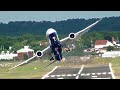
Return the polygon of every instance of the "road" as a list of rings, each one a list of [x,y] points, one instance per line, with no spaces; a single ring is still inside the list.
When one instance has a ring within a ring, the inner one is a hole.
[[[85,65],[80,66],[82,67],[76,67],[78,68],[74,67],[57,67],[57,66],[51,71],[41,78],[42,79],[115,79],[115,77],[112,71],[111,64],[107,65],[95,66],[89,67]]]

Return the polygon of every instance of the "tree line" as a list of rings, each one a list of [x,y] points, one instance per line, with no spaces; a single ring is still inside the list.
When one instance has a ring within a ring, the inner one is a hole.
[[[17,50],[22,48],[27,45],[31,47],[30,48],[34,49],[35,51],[44,49],[46,47],[45,45],[41,46],[40,47],[40,42],[48,42],[47,38],[43,35],[26,34],[25,34],[21,36],[0,36],[0,51],[6,50],[5,51],[9,50],[10,45],[12,47],[11,51],[15,51],[16,52]],[[77,41],[79,45],[78,44],[79,48],[81,46],[88,48],[92,47],[90,46],[93,45],[94,45],[96,40],[98,40],[102,39],[112,41],[112,37],[114,37],[114,39],[118,41],[120,38],[120,32],[89,32],[85,34],[81,37],[80,37],[78,41]],[[64,38],[65,37],[67,36],[63,35],[59,35],[60,39]]]
[[[7,23],[2,23],[1,21],[0,26],[0,35],[3,36],[20,36],[26,34],[45,35],[47,29],[49,28],[53,28],[59,33],[57,34],[63,35],[61,34],[67,35],[71,32],[76,32],[84,28],[98,20],[98,18],[94,18],[88,19],[87,20],[83,18],[82,19],[76,18],[78,19],[70,19],[59,21],[54,22],[48,21],[42,21],[38,22],[34,21],[10,21],[10,22],[6,24]],[[104,17],[101,22],[99,22],[96,26],[91,29],[91,31],[98,31],[96,32],[105,31],[120,31],[120,17]]]

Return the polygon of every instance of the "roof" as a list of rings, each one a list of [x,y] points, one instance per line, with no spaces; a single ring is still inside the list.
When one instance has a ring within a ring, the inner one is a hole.
[[[96,40],[95,43],[95,45],[106,45],[107,44],[107,40]]]
[[[33,52],[34,50],[29,48],[28,46],[23,46],[25,47],[17,51],[17,53],[25,52],[29,52],[29,51]]]

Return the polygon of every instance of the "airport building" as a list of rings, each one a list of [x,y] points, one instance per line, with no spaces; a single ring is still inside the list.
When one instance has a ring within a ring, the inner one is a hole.
[[[11,52],[11,54],[8,50],[6,54],[3,50],[0,55],[0,60],[13,60],[18,57],[18,54],[15,54]]]
[[[95,49],[99,49],[110,46],[114,46],[113,43],[109,42],[111,41],[105,40],[96,40],[95,43]]]
[[[102,57],[120,57],[120,51],[108,51],[103,54],[102,53]]]
[[[33,56],[34,54],[34,50],[29,48],[29,46],[23,46],[25,47],[17,51],[19,61],[20,60],[24,60],[29,58]]]

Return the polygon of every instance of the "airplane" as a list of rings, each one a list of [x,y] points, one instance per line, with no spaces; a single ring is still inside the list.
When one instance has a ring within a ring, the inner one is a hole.
[[[40,57],[42,57],[46,54],[51,53],[53,55],[51,59],[49,60],[54,60],[51,64],[55,62],[56,61],[62,61],[62,57],[63,59],[62,54],[63,50],[62,49],[62,44],[63,46],[66,42],[67,44],[67,41],[73,40],[78,37],[83,35],[85,33],[89,31],[90,29],[91,28],[96,25],[96,24],[102,20],[103,19],[99,19],[99,20],[85,28],[86,29],[81,30],[76,33],[70,33],[66,38],[59,40],[58,34],[57,33],[55,29],[51,28],[49,28],[46,32],[46,36],[48,39],[50,45],[41,51],[39,49],[34,56],[30,58],[15,66],[9,69],[10,70],[11,70],[19,66],[21,66],[25,64],[26,64],[32,60],[36,57],[42,58]]]

